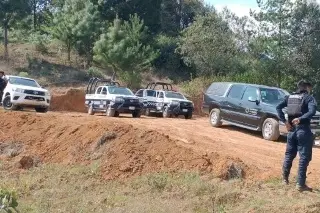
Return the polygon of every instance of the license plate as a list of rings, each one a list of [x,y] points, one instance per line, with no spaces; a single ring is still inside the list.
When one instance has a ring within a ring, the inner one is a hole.
[[[184,109],[181,111],[185,112],[188,112],[188,109]]]
[[[130,106],[129,109],[130,110],[135,110],[135,107]]]

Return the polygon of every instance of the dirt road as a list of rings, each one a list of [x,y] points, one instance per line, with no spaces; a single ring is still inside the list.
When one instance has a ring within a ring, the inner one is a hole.
[[[224,126],[220,128],[214,128],[210,126],[207,118],[195,118],[191,120],[179,119],[174,118],[170,119],[151,117],[143,117],[136,119],[129,117],[109,118],[103,115],[98,114],[91,116],[84,113],[56,112],[50,112],[46,114],[37,114],[33,112],[0,112],[1,118],[0,125],[3,127],[0,133],[1,142],[10,140],[21,141],[28,145],[26,149],[30,153],[37,154],[52,162],[86,161],[91,158],[84,155],[80,157],[76,154],[81,152],[86,153],[92,148],[93,144],[106,130],[110,130],[110,123],[115,132],[121,135],[121,140],[124,144],[118,147],[120,151],[126,150],[125,153],[130,153],[127,160],[118,155],[116,160],[123,162],[134,159],[138,159],[144,152],[150,151],[149,155],[142,160],[144,164],[153,160],[150,156],[155,155],[155,162],[159,160],[159,154],[170,155],[170,159],[178,156],[181,158],[193,155],[189,150],[190,149],[200,153],[216,153],[225,159],[240,159],[250,170],[255,178],[260,179],[279,176],[285,148],[285,142],[271,142],[261,139],[260,133],[256,133],[229,126]],[[314,184],[320,183],[320,172],[318,168],[320,164],[320,150],[315,147],[312,161],[308,173],[308,182]],[[152,153],[149,149],[143,148],[144,144],[154,140],[158,142],[152,146]],[[116,149],[115,148],[107,154],[105,159],[106,163],[114,153]],[[296,159],[292,177],[294,177],[296,173],[297,160]],[[128,148],[124,148],[130,144],[139,144],[139,146]],[[181,149],[171,145],[172,140],[178,144]],[[197,168],[203,166],[204,162],[196,162]],[[141,164],[142,158],[133,162]],[[186,162],[182,167],[185,169],[189,168]],[[112,170],[112,165],[110,164],[107,170]],[[210,163],[215,164],[214,160],[218,161],[216,157]],[[132,149],[137,154],[134,158]],[[189,163],[195,158],[189,158]],[[152,170],[153,165],[149,165],[150,169]],[[136,168],[142,170],[141,166]]]

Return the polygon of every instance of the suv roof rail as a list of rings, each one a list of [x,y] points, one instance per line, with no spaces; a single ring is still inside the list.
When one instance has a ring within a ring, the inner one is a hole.
[[[104,87],[105,86],[120,86],[119,82],[114,81],[110,78],[111,79],[101,79],[94,77],[92,78],[90,78],[90,79],[87,86],[86,93],[86,94],[90,94],[94,93],[94,92],[97,87],[98,83],[102,83],[103,84],[105,83]]]
[[[171,84],[170,83],[160,82],[150,82],[146,87],[146,89],[152,89],[154,90],[158,85],[162,86],[162,89],[165,90],[173,91],[173,88]]]

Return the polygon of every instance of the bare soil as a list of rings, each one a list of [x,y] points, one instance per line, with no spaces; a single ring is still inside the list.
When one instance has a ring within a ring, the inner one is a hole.
[[[13,159],[19,159],[22,155],[38,156],[43,163],[88,164],[94,160],[99,159],[103,162],[101,168],[105,179],[125,178],[160,171],[198,171],[203,174],[210,173],[227,180],[232,163],[243,170],[243,177],[249,180],[263,180],[280,176],[281,166],[286,143],[265,141],[257,134],[228,126],[224,126],[220,128],[214,128],[209,125],[207,118],[197,117],[191,120],[177,118],[169,119],[150,117],[143,117],[139,119],[123,116],[116,118],[109,118],[102,114],[92,116],[82,113],[58,112],[50,112],[46,114],[39,114],[32,112],[0,112],[1,117],[0,124],[2,128],[0,134],[1,141],[24,143],[23,151]],[[320,171],[316,168],[320,164],[319,149],[314,149],[313,159],[310,165],[308,173],[308,183],[319,184]],[[297,171],[295,164],[292,179]],[[4,155],[2,159],[11,160]]]

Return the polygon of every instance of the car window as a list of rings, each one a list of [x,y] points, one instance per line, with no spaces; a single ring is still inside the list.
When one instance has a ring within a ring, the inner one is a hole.
[[[280,92],[281,91],[277,89],[265,88],[260,88],[261,100],[262,102],[270,104],[276,104],[281,102],[285,96],[284,93]]]
[[[143,90],[139,90],[136,94],[136,96],[141,97],[143,97]]]
[[[253,87],[249,86],[251,87],[247,87],[242,98],[242,100],[247,101],[248,101],[248,98],[251,97],[255,100],[258,100],[258,97],[257,88]]]
[[[244,85],[236,84],[232,86],[229,92],[228,96],[229,98],[240,99],[242,98],[242,95],[244,91],[245,87]]]
[[[165,93],[166,97],[169,98],[184,99],[186,98],[181,94],[177,92],[174,92],[168,91],[166,92]]]
[[[215,82],[214,84],[213,82],[207,90],[206,93],[212,95],[219,96],[223,96],[228,88],[230,84],[226,83],[217,83]]]
[[[159,97],[160,98],[164,98],[164,96],[163,92],[160,92]]]
[[[116,87],[110,86],[109,88],[108,86],[108,90],[110,94],[114,94],[125,95],[133,95],[132,91],[130,89],[121,87]]]
[[[102,90],[101,94],[107,94],[107,89],[104,87]]]
[[[102,87],[99,87],[97,90],[97,94],[100,94],[102,89]]]
[[[156,97],[156,91],[154,90],[147,90],[147,96],[150,97]]]

